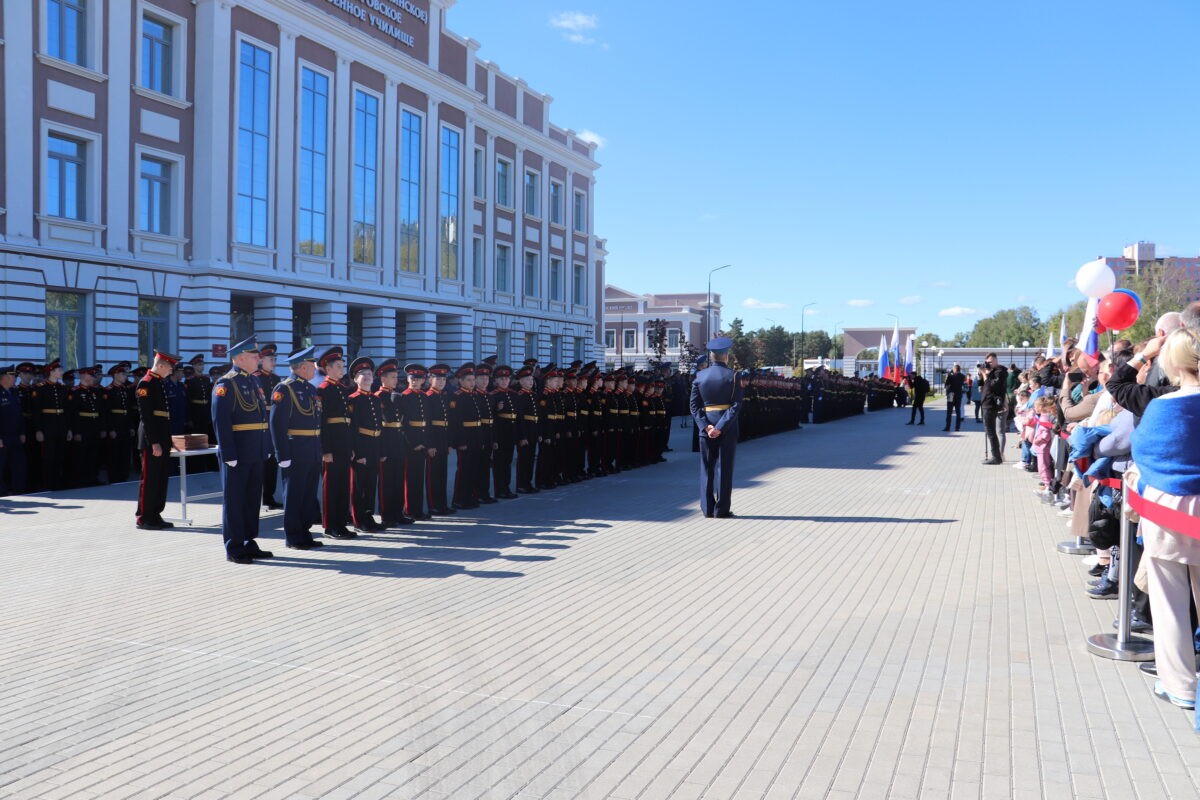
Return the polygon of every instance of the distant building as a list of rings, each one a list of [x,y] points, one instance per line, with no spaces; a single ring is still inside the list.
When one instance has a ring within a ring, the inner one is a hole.
[[[655,356],[650,344],[651,320],[662,319],[667,322],[667,346],[666,361],[678,364],[681,354],[681,344],[685,341],[701,349],[707,341],[709,330],[715,332],[721,329],[721,299],[719,293],[713,293],[711,309],[707,309],[708,296],[704,293],[637,294],[613,285],[606,285],[604,297],[604,360],[608,365],[631,364],[640,368],[646,366]],[[711,314],[711,320],[706,319],[706,310]]]
[[[1164,267],[1168,273],[1177,272],[1186,288],[1189,303],[1200,300],[1200,257],[1189,257],[1157,256],[1155,243],[1150,242],[1138,242],[1124,248],[1122,257],[1099,257],[1094,260],[1102,262],[1111,268],[1117,276],[1119,284],[1124,284],[1127,278],[1138,274],[1147,267],[1155,265]]]

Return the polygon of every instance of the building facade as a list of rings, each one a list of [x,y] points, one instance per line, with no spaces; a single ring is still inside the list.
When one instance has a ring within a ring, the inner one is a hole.
[[[610,365],[627,364],[642,368],[657,357],[651,344],[652,320],[664,319],[667,326],[667,344],[666,361],[679,363],[683,344],[688,342],[702,350],[709,338],[707,331],[718,332],[721,328],[721,303],[719,294],[713,293],[711,311],[708,307],[708,296],[704,293],[660,294],[637,294],[613,285],[606,285],[604,291],[603,353],[605,362]]]
[[[1187,295],[1188,302],[1200,301],[1200,257],[1187,257],[1157,256],[1155,243],[1149,242],[1138,242],[1123,248],[1123,257],[1099,257],[1094,261],[1099,261],[1110,267],[1118,277],[1118,285],[1125,285],[1129,277],[1139,274],[1142,270],[1150,266],[1162,267],[1169,280],[1177,283],[1180,290]]]
[[[480,44],[447,29],[448,0],[28,0],[3,3],[0,153],[0,361],[62,359],[65,365],[145,360],[155,348],[218,358],[224,345],[253,332],[281,348],[342,345],[352,353],[454,363],[496,352],[506,361],[588,358],[600,340],[605,243],[594,235],[595,146],[549,121],[552,99],[476,56]]]

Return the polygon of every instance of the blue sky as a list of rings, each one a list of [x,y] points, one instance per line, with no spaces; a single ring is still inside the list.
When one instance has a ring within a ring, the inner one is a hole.
[[[801,306],[810,303],[807,329],[893,324],[891,316],[942,336],[969,329],[979,317],[1026,302],[1047,315],[1081,297],[1069,284],[1081,263],[1140,239],[1157,242],[1160,254],[1200,255],[1200,87],[1194,37],[1200,26],[1200,4],[1192,0],[963,2],[959,0],[873,0],[762,2],[635,0],[576,2],[461,0],[449,13],[449,28],[483,42],[480,55],[555,98],[550,115],[555,124],[600,136],[596,229],[609,242],[608,282],[639,292],[704,291],[711,267],[735,264],[714,276],[714,289],[724,296],[726,321],[740,315],[751,328],[775,322],[798,330]]]

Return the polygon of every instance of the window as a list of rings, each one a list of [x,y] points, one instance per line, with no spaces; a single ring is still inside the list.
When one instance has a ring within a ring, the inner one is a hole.
[[[377,182],[378,138],[378,99],[374,96],[356,89],[355,94],[352,193],[352,260],[358,263],[374,265],[376,261]]]
[[[79,220],[86,220],[87,143],[82,141],[57,134],[49,134],[47,146],[47,190],[46,213],[50,216]]]
[[[563,347],[563,337],[560,335],[551,335],[551,350],[550,359],[555,362],[561,364],[566,361],[565,354]]]
[[[587,300],[586,269],[585,265],[581,263],[576,263],[573,267],[572,300],[575,305],[585,305]]]
[[[473,237],[472,242],[472,285],[481,289],[484,285],[484,271],[485,267],[484,263],[483,250],[484,243],[482,237]]]
[[[512,178],[512,163],[502,158],[497,158],[496,193],[496,201],[497,205],[511,208],[512,204],[511,192],[512,188],[511,182]]]
[[[138,305],[138,357],[140,366],[148,366],[152,364],[155,351],[172,352],[170,332],[170,305],[169,301],[139,298]]]
[[[439,276],[448,280],[459,280],[459,214],[461,177],[460,132],[443,126],[441,133],[441,151],[439,197]]]
[[[412,273],[420,272],[421,161],[422,118],[404,109],[402,116],[400,210],[400,271]]]
[[[564,214],[564,187],[562,183],[557,181],[550,181],[550,222],[555,225],[563,226]]]
[[[252,335],[255,329],[255,309],[254,298],[246,295],[239,295],[233,294],[230,299],[230,335],[231,341],[240,341]]]
[[[171,201],[172,163],[163,160],[142,155],[140,159],[140,170],[138,204],[138,230],[165,235],[171,235]]]
[[[576,232],[587,232],[586,205],[586,196],[584,192],[576,191],[574,194],[574,206],[573,210],[574,228]]]
[[[563,297],[563,259],[551,257],[550,262],[549,277],[550,285],[550,299],[554,301],[561,301]]]
[[[672,328],[667,330],[667,345],[669,349],[678,349],[680,345],[681,330],[679,329]]]
[[[238,136],[237,156],[236,241],[262,247],[268,246],[270,164],[271,68],[271,52],[247,42],[241,42],[239,52]]]
[[[645,348],[646,352],[654,352],[654,343],[653,338],[654,334],[652,330],[645,330]]]
[[[88,32],[86,0],[48,0],[47,11],[47,49],[50,56],[79,65],[86,65],[88,54],[86,45]]]
[[[327,256],[327,210],[329,78],[325,75],[308,68],[301,68],[300,109],[297,242],[299,253],[322,257]]]
[[[615,349],[616,345],[616,331],[612,329],[608,329],[604,331],[604,343],[606,349]]]
[[[540,181],[537,172],[526,171],[524,185],[524,214],[535,217],[540,216]]]
[[[496,353],[500,364],[508,364],[510,361],[511,346],[510,341],[510,332],[506,330],[498,330],[496,333]]]
[[[486,199],[485,153],[484,149],[476,147],[474,151],[473,173],[474,193],[474,197],[478,199]]]
[[[626,350],[634,350],[636,346],[636,329],[623,329],[623,348]]]
[[[347,313],[347,339],[346,358],[348,362],[360,355],[363,345],[365,335],[364,320],[364,309],[360,306],[349,306]]]
[[[146,15],[142,19],[141,83],[143,87],[169,95],[173,93],[173,46],[174,30],[171,25],[153,17]]]
[[[511,271],[511,246],[503,244],[497,244],[495,258],[495,287],[498,292],[512,292]]]
[[[535,252],[531,252],[527,251],[524,256],[523,285],[523,294],[527,297],[536,297],[539,295],[538,290],[538,280],[540,268],[540,255]]]
[[[586,346],[586,339],[582,337],[575,337],[573,348],[574,346],[573,359],[583,360],[585,358]]]
[[[77,293],[46,290],[46,363],[59,359],[67,370],[86,363],[91,363],[86,338],[86,302],[85,295]]]
[[[312,328],[312,306],[309,302],[294,300],[292,310],[293,351],[308,347],[313,345]],[[398,348],[395,352],[404,352]]]
[[[536,333],[529,332],[524,335],[524,356],[526,359],[530,358],[541,359],[538,346],[538,337]]]

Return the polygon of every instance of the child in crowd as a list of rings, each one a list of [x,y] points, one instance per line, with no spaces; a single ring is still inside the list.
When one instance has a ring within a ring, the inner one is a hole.
[[[1019,443],[1018,445],[1021,451],[1021,459],[1018,463],[1014,464],[1014,468],[1032,470],[1033,455],[1031,450],[1035,421],[1035,416],[1032,409],[1029,405],[1029,391],[1025,389],[1019,389],[1016,395],[1015,412],[1014,420],[1018,434]]]
[[[1054,438],[1053,429],[1056,417],[1055,410],[1055,402],[1052,398],[1043,396],[1034,401],[1034,428],[1031,448],[1037,459],[1039,474],[1042,482],[1041,495],[1050,496],[1053,490],[1054,480],[1054,465],[1050,454],[1051,444]]]

